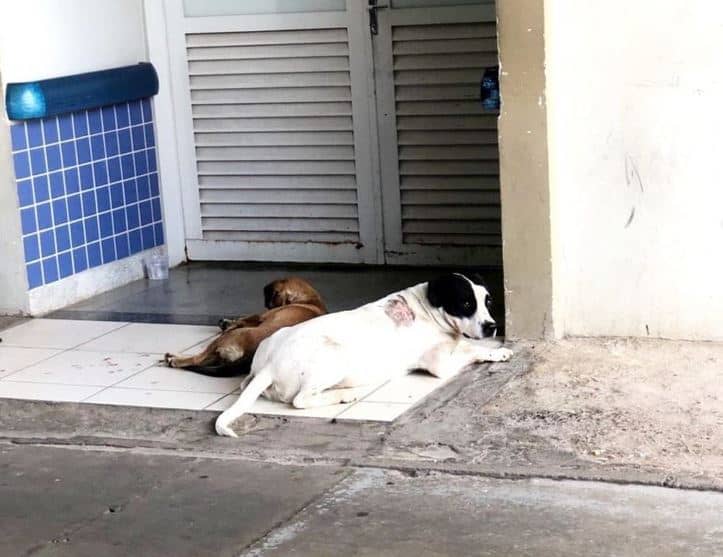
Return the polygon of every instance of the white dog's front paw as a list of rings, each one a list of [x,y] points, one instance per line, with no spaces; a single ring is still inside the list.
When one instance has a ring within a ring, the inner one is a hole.
[[[217,419],[215,426],[216,431],[218,435],[223,436],[234,437],[234,438],[238,437],[234,430],[230,426],[230,424],[226,423],[225,420]]]
[[[499,348],[491,352],[491,356],[490,360],[496,362],[503,362],[508,361],[512,357],[513,353],[512,351],[506,348]]]

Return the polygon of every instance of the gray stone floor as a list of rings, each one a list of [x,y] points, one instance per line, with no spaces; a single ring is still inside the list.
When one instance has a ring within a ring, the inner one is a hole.
[[[345,266],[321,267],[317,265],[283,265],[248,263],[193,263],[172,269],[168,281],[140,280],[53,313],[49,317],[80,319],[198,324],[216,324],[220,316],[231,316],[255,312],[262,308],[263,302],[262,290],[264,285],[275,279],[291,275],[300,276],[310,281],[322,295],[331,311],[350,309],[384,296],[390,293],[427,280],[447,270],[465,270],[454,269],[399,267]],[[486,279],[495,303],[493,313],[500,323],[504,316],[502,275],[500,269],[474,269]]]
[[[0,445],[0,518],[3,534],[0,538],[0,556],[124,557],[128,555],[190,557],[249,555],[288,556],[444,556],[448,555],[523,556],[711,556],[723,554],[722,494],[649,487],[541,480],[505,480],[434,473],[408,473],[370,468],[357,470],[332,466],[298,466],[244,461],[64,448]]]

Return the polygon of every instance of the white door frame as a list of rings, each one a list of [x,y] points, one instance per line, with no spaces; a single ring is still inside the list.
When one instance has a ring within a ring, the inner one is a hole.
[[[202,248],[204,259],[232,260],[236,259],[272,261],[279,260],[344,262],[349,263],[383,263],[382,204],[376,151],[373,147],[377,136],[371,55],[371,38],[368,33],[368,11],[364,2],[349,0],[346,12],[328,12],[284,14],[286,21],[274,14],[183,18],[183,0],[164,0],[158,2],[146,0],[150,58],[158,68],[162,83],[168,83],[166,94],[159,97],[157,103],[172,107],[157,124],[168,131],[164,142],[159,136],[159,157],[165,182],[174,182],[178,187],[164,188],[164,196],[172,207],[174,218],[182,210],[183,240],[188,257],[193,260]],[[349,38],[355,149],[355,163],[357,175],[360,246],[318,244],[308,243],[295,245],[290,258],[288,246],[266,242],[243,242],[243,254],[239,255],[239,241],[202,241],[198,182],[191,110],[190,85],[185,56],[177,55],[186,49],[185,32],[282,30],[289,27],[288,18],[293,16],[294,29],[311,29],[346,26]],[[173,244],[177,244],[179,230],[174,230]],[[169,145],[172,133],[174,146]]]

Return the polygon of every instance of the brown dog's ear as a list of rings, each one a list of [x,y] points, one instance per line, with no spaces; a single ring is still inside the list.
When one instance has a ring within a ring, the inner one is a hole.
[[[278,290],[278,281],[274,281],[264,286],[264,305],[266,309],[271,309],[279,306],[283,304],[283,302],[280,303],[277,296]]]

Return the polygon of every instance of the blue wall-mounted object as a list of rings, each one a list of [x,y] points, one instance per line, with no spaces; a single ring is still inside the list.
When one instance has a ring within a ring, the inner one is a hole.
[[[6,90],[6,107],[10,120],[25,120],[52,116],[151,97],[158,93],[158,78],[152,63],[140,63],[135,65],[26,83],[8,83]]]

